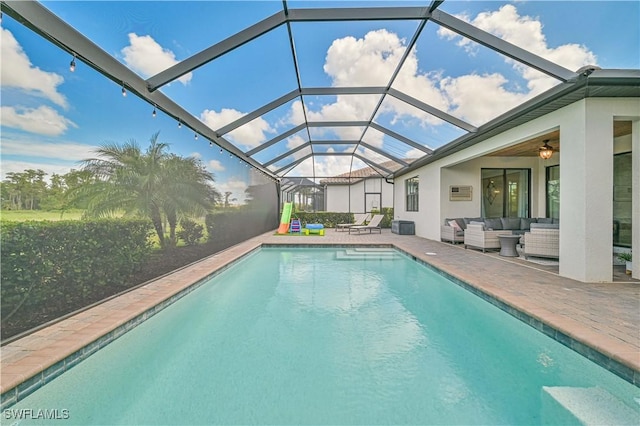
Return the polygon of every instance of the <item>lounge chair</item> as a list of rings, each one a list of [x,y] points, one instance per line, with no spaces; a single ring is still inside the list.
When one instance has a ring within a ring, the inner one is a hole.
[[[381,228],[380,224],[385,215],[374,215],[371,220],[367,225],[355,225],[348,228],[350,234],[352,230],[355,231],[357,230],[359,234],[361,231],[368,230],[371,234],[374,229],[381,233]]]
[[[336,224],[336,231],[341,231],[341,232],[352,226],[357,226],[364,225],[366,220],[369,216],[368,213],[356,213],[358,214],[354,214],[354,222],[352,223],[348,223]]]

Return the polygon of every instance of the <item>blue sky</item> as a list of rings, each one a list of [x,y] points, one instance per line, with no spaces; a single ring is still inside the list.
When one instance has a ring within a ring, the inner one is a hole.
[[[160,131],[160,139],[170,144],[173,153],[198,156],[215,175],[218,188],[242,200],[242,193],[253,178],[246,166],[209,146],[205,139],[194,140],[193,133],[162,114],[151,117],[152,106],[134,96],[121,97],[120,87],[79,61],[75,72],[69,72],[70,55],[44,40],[6,15],[2,18],[2,109],[1,124],[2,176],[32,167],[59,174],[80,166],[78,161],[92,156],[92,150],[106,141],[124,142],[133,138],[144,147],[152,134]],[[44,5],[145,79],[174,64],[283,9],[281,1],[202,1],[188,2],[166,1],[44,1]],[[640,1],[517,1],[513,2],[445,1],[440,9],[574,71],[586,63],[616,69],[640,69]],[[393,87],[474,125],[480,125],[558,83],[429,22]],[[163,87],[162,91],[214,130],[297,88],[286,27],[281,27]],[[400,55],[417,28],[418,22],[292,23],[303,87],[385,85]],[[374,121],[433,149],[465,133],[410,106],[386,99]],[[231,133],[227,138],[245,152],[301,123],[301,105],[297,99]],[[305,97],[306,114],[313,120],[368,119],[378,98],[374,96]],[[305,162],[292,171],[292,175],[330,176],[350,171],[350,157],[322,157],[314,163]],[[431,2],[348,1],[287,2],[290,9],[311,7],[426,6]],[[405,159],[420,154],[379,132],[369,131],[364,138],[369,143]],[[255,155],[258,161],[268,160],[307,140],[303,132]],[[359,139],[362,128],[342,128],[311,135],[319,139]],[[347,146],[331,145],[328,150],[344,150]],[[275,164],[273,169],[288,164],[289,158]]]

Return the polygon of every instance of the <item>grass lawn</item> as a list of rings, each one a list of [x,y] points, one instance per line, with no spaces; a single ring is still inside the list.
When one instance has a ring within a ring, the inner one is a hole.
[[[0,217],[2,220],[13,221],[27,221],[32,220],[36,221],[47,220],[51,221],[68,220],[80,220],[84,210],[78,209],[73,209],[62,212],[58,211],[30,210],[2,210],[0,213]]]

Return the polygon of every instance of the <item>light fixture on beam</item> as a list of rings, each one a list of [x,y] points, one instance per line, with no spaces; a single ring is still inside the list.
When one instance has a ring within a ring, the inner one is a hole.
[[[180,129],[182,126],[180,119],[178,119],[178,128]]]
[[[152,117],[155,118],[157,114],[156,109],[156,107],[154,103],[153,113],[152,111]]]
[[[72,60],[69,67],[70,72],[74,72],[76,68],[76,63],[75,61],[76,55],[74,52]]]
[[[194,139],[197,140],[198,139],[198,135],[197,131],[194,135]]]
[[[126,90],[124,86],[124,82],[122,82],[122,87],[121,92],[123,97],[126,97],[127,95],[127,94]]]
[[[539,157],[546,160],[551,158],[553,154],[554,150],[548,143],[550,139],[543,140],[544,144],[543,146],[539,148]]]

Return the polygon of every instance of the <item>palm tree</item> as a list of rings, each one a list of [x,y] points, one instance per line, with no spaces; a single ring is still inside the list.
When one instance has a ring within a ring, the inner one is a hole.
[[[97,157],[83,160],[83,170],[90,172],[96,179],[92,182],[77,189],[73,194],[74,198],[87,201],[87,215],[98,217],[112,215],[124,211],[125,216],[142,216],[151,219],[162,248],[176,245],[175,231],[179,218],[205,215],[212,208],[217,194],[212,186],[213,176],[207,172],[197,159],[190,157],[185,158],[167,152],[168,144],[158,142],[158,132],[151,137],[149,146],[144,153],[135,141],[131,140],[122,145],[107,142],[96,151]],[[169,237],[167,238],[164,226],[165,220],[169,226]]]

